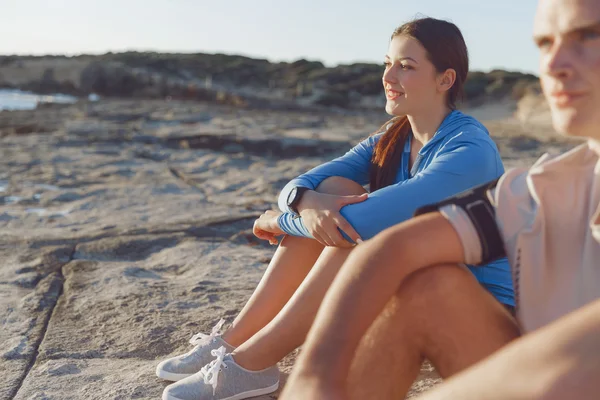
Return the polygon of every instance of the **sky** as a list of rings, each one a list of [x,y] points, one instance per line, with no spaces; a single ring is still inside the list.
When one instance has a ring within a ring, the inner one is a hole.
[[[130,50],[167,52],[240,54],[274,61],[292,61],[302,58],[322,62],[328,66],[358,62],[383,62],[391,34],[396,27],[415,17],[426,16],[450,20],[462,30],[470,52],[471,70],[487,71],[497,68],[536,73],[538,52],[531,38],[536,4],[535,0],[320,0],[40,0],[0,0],[0,54],[97,54]]]

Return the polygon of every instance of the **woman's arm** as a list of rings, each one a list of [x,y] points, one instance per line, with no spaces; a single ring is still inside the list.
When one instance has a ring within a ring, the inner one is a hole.
[[[342,156],[314,168],[289,182],[282,190],[278,198],[278,205],[281,211],[285,213],[294,213],[289,208],[287,204],[287,200],[291,190],[295,187],[304,187],[314,190],[327,178],[334,176],[338,176],[346,178],[356,182],[361,185],[366,185],[369,181],[369,177],[372,154],[375,145],[381,135],[380,134],[369,137],[361,142]]]
[[[456,143],[449,143],[445,148],[426,169],[409,179],[370,193],[367,201],[343,207],[340,212],[364,241],[387,228],[411,218],[416,209],[425,205],[438,202],[453,195],[497,178],[503,171],[498,169],[498,152],[486,142],[480,140],[462,141],[456,140]],[[285,213],[279,218],[279,226],[287,235],[307,237],[307,230],[302,219],[293,214]]]

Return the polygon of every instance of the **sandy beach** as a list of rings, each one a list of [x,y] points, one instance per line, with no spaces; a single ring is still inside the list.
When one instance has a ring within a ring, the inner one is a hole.
[[[206,103],[157,100],[106,100],[43,106],[31,111],[0,111],[0,344],[0,399],[158,399],[166,383],[153,374],[158,360],[189,350],[188,339],[197,332],[207,332],[221,317],[231,322],[255,288],[275,249],[254,237],[251,232],[252,222],[263,210],[275,207],[277,194],[287,181],[312,167],[343,153],[386,121],[386,115],[378,111],[355,112],[248,109]],[[483,119],[500,149],[506,168],[529,165],[546,152],[557,153],[576,145],[553,133],[545,107],[535,98],[525,98],[517,108],[514,103],[485,105],[469,111]],[[431,367],[426,364],[409,397],[441,381]],[[292,370],[295,352],[279,363],[284,374]]]

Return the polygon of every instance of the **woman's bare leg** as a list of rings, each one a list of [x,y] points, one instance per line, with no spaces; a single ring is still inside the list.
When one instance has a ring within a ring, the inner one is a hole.
[[[323,251],[314,265],[298,289],[275,318],[254,335],[235,350],[233,355],[237,363],[250,370],[260,370],[274,365],[297,347],[302,344],[311,326],[318,309],[330,285],[352,249],[343,248],[327,247]],[[326,193],[342,195],[359,195],[365,193],[364,189],[354,182],[343,178],[335,177],[327,180],[318,188]]]
[[[296,291],[316,263],[324,248],[317,240],[287,236],[281,243],[277,250],[257,288],[231,326],[222,336],[225,341],[233,346],[240,346],[267,325],[282,309]],[[341,177],[333,177],[325,180],[317,187],[317,192],[340,195],[350,195],[361,194],[366,191],[355,182]]]
[[[221,337],[232,346],[239,346],[259,331],[275,317],[289,300],[315,263],[324,248],[320,243],[313,239],[288,236],[284,238],[275,253],[265,273],[256,289],[240,313],[235,319],[232,325]]]
[[[309,273],[307,277],[290,300],[276,317],[255,335],[236,349],[233,353],[234,358],[239,365],[250,370],[260,370],[274,365],[289,353],[302,344],[313,322],[320,305],[327,291],[351,250],[338,248],[327,247],[322,253],[314,267]]]

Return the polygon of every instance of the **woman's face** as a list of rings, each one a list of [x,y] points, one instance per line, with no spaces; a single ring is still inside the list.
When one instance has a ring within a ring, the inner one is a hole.
[[[445,101],[443,96],[438,87],[437,72],[433,64],[429,61],[425,48],[414,38],[403,35],[398,35],[391,40],[385,60],[385,69],[382,79],[386,97],[386,112],[391,115],[396,116],[412,115],[420,113],[439,101]]]

